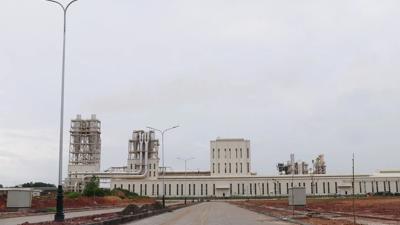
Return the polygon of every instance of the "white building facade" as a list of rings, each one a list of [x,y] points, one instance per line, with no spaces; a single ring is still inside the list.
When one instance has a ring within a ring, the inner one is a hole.
[[[136,130],[132,132],[132,136],[129,142],[127,166],[113,167],[103,172],[98,171],[97,167],[94,171],[83,169],[76,170],[76,166],[69,166],[69,175],[65,182],[65,189],[71,191],[82,191],[84,184],[90,177],[95,176],[99,177],[101,182],[106,181],[108,188],[122,188],[143,195],[153,197],[161,197],[165,188],[166,198],[189,197],[263,197],[288,196],[290,187],[305,187],[307,195],[325,196],[334,195],[352,195],[353,175],[306,174],[296,175],[259,176],[251,171],[251,148],[249,140],[241,139],[223,139],[219,138],[210,142],[210,171],[184,172],[166,172],[164,178],[159,168],[159,143],[153,131]],[[398,171],[383,171],[369,175],[355,175],[354,189],[356,194],[362,194],[383,192],[400,193],[400,170]],[[79,166],[86,169],[84,162],[93,163],[89,160],[81,160]],[[70,136],[75,140],[74,133],[74,125]],[[70,162],[75,162],[75,158],[70,158]],[[73,153],[69,157],[77,157]],[[164,187],[161,186],[164,179]],[[73,125],[77,123],[74,119]]]
[[[210,142],[210,171],[188,172],[166,172],[164,179],[164,186],[166,197],[176,198],[177,197],[263,197],[286,196],[288,195],[290,187],[305,187],[307,195],[323,196],[344,195],[352,195],[352,175],[319,175],[314,174],[298,175],[259,176],[251,172],[251,154],[250,141],[243,139],[217,139]],[[400,171],[384,171],[370,175],[355,175],[355,194],[360,195],[371,193],[384,192],[399,193],[400,183]],[[158,176],[153,179],[149,177],[143,178],[116,176],[111,177],[111,188],[122,188],[143,195],[154,197],[160,197],[163,193],[161,172]]]

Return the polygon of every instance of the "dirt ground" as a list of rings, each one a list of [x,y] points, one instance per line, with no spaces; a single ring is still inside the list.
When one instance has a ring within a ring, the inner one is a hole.
[[[368,218],[383,218],[389,220],[400,221],[400,197],[366,197],[364,198],[359,198],[355,200],[355,212],[357,216]],[[296,208],[299,212],[306,213],[316,212],[321,213],[339,213],[343,215],[352,215],[352,206],[353,204],[352,199],[344,198],[332,198],[328,199],[324,199],[307,199],[307,207],[300,207]],[[238,201],[233,203],[248,208],[254,211],[263,211],[276,216],[284,216],[291,215],[291,208],[289,208],[287,200],[260,200]],[[299,219],[305,222],[313,224],[353,224],[343,220],[332,220],[314,217]]]
[[[74,199],[64,198],[64,209],[76,209],[90,207],[116,206],[122,205],[126,205],[134,203],[135,204],[150,204],[155,202],[155,200],[150,198],[144,197],[139,197],[131,199],[125,198],[124,199],[117,196],[108,196],[104,197],[81,197]],[[51,196],[46,197],[34,197],[32,201],[32,206],[31,210],[35,210],[38,211],[43,210],[47,210],[53,208],[55,208],[56,204],[56,199]],[[6,199],[0,197],[0,212],[7,212],[6,203]]]

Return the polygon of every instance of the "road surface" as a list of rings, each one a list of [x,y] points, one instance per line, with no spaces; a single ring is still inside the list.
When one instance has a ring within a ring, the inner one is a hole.
[[[4,219],[0,219],[0,225],[15,225],[20,224],[26,222],[34,223],[35,222],[39,222],[50,221],[54,220],[54,214],[48,214],[44,215],[30,216],[22,217],[8,218]],[[65,213],[65,218],[70,218],[84,216],[101,214],[105,213],[109,213],[121,211],[124,208],[114,208],[110,209],[106,209],[94,210],[75,212],[69,212]]]
[[[207,202],[184,208],[171,212],[129,223],[129,225],[287,225],[291,224],[260,214],[235,206],[225,202]]]

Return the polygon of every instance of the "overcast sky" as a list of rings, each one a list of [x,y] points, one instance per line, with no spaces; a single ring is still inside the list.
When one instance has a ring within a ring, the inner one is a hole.
[[[81,0],[71,6],[68,17],[65,114],[64,173],[68,160],[68,148],[70,119],[81,113],[84,118],[96,113],[102,124],[102,168],[126,165],[128,140],[133,130],[153,126],[161,129],[178,124],[182,126],[166,135],[166,165],[181,171],[185,165],[175,157],[196,157],[189,164],[190,169],[208,170],[209,165],[209,141],[218,137],[250,139],[252,148],[252,170],[262,175],[276,175],[276,163],[288,160],[291,152],[295,153],[297,159],[309,162],[320,153],[325,154],[328,173],[350,173],[352,152],[356,153],[356,173],[372,173],[378,170],[399,168],[400,148],[400,62],[400,1],[365,0],[303,1],[168,0]],[[29,181],[57,182],[61,58],[62,48],[62,12],[57,6],[41,0],[0,0],[0,184],[13,185]]]

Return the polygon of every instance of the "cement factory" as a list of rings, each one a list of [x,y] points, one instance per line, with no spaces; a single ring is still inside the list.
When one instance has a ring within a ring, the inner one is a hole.
[[[287,196],[291,187],[304,187],[307,195],[331,196],[352,194],[353,186],[356,195],[369,193],[386,192],[399,193],[400,171],[382,171],[372,174],[355,174],[353,183],[353,174],[343,175],[327,174],[324,156],[320,154],[312,163],[311,169],[304,161],[295,161],[293,153],[288,163],[279,163],[277,167],[279,174],[274,176],[258,176],[251,168],[251,148],[250,141],[242,138],[219,138],[210,141],[210,171],[176,171],[172,172],[164,170],[160,165],[159,148],[160,144],[153,131],[134,130],[128,143],[127,160],[126,165],[112,168],[100,172],[101,143],[101,121],[93,114],[90,119],[84,119],[79,115],[71,121],[68,175],[64,182],[65,189],[71,191],[82,191],[86,182],[93,176],[97,177],[110,188],[122,188],[143,195],[153,197],[161,197],[165,190],[166,197],[238,197]]]

